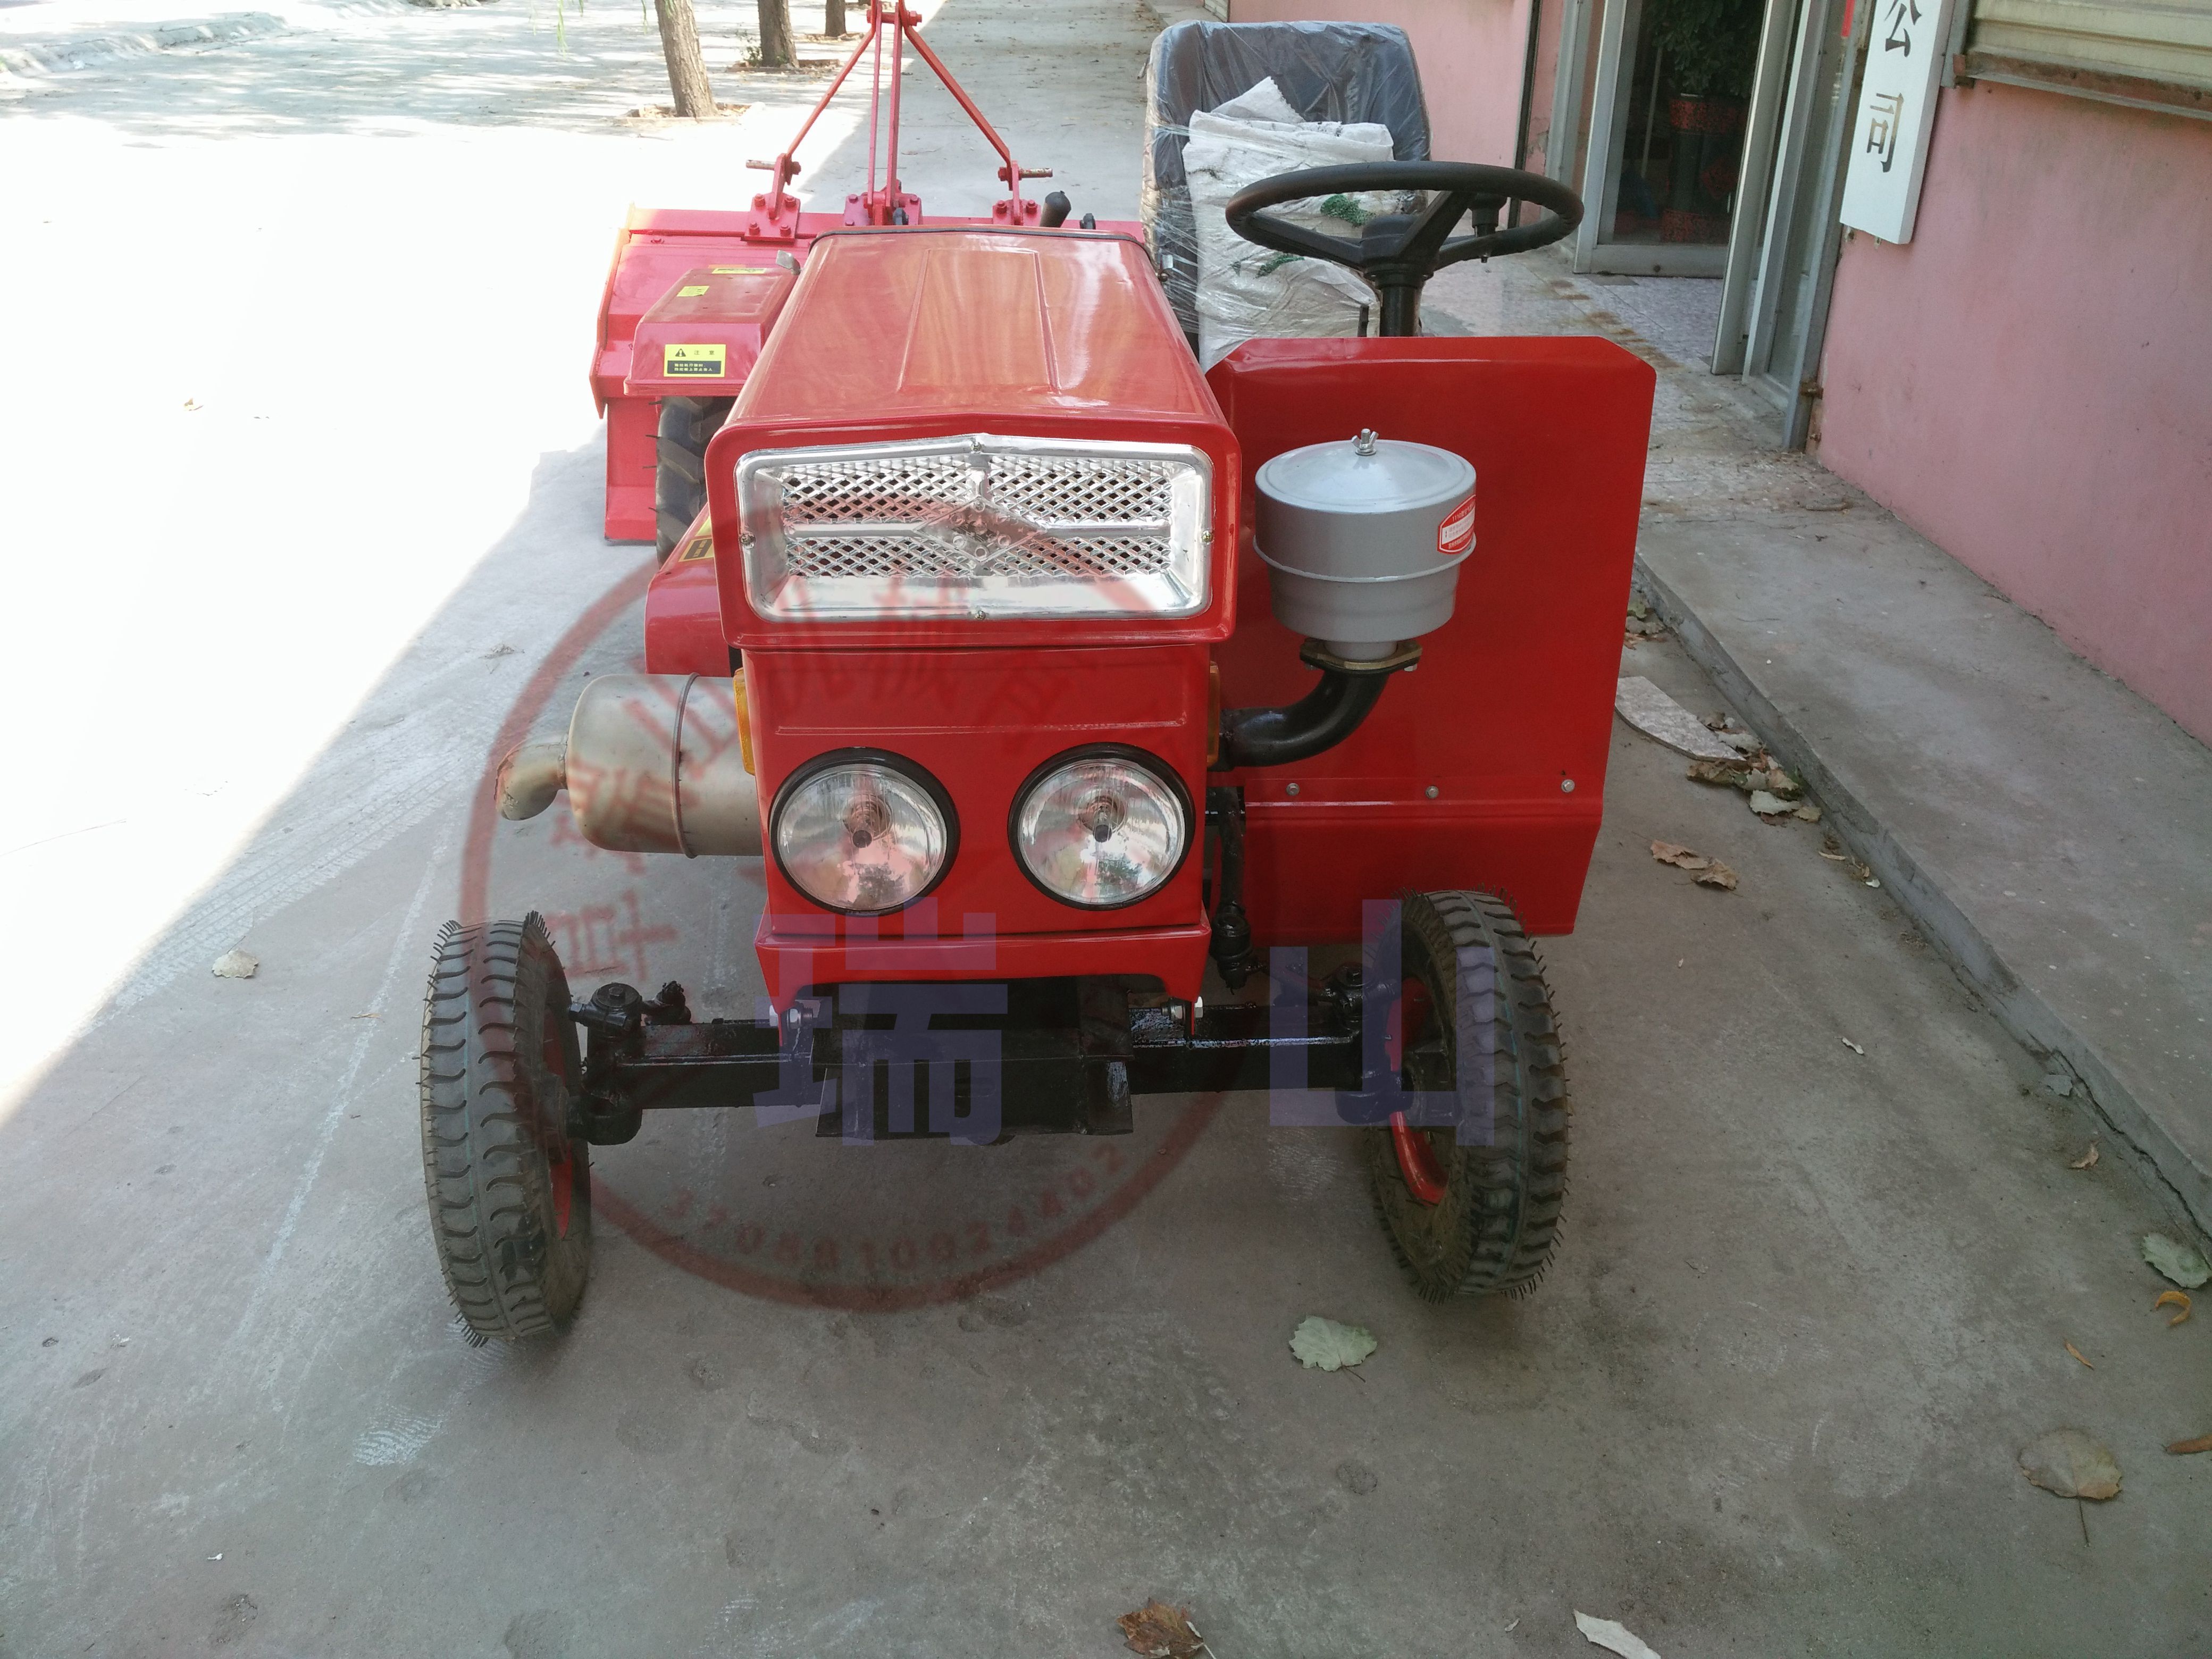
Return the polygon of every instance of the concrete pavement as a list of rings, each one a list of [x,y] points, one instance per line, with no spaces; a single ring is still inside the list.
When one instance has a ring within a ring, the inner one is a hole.
[[[40,319],[21,360],[46,397],[1,415],[15,544],[0,675],[32,722],[1,866],[9,939],[0,1149],[0,1654],[841,1655],[1121,1651],[1112,1620],[1152,1595],[1188,1603],[1223,1654],[1575,1655],[1575,1610],[1623,1620],[1664,1654],[2186,1653],[2212,1639],[2200,1526],[2212,1469],[2159,1449],[2208,1421],[2203,1320],[2168,1329],[2134,1241],[2163,1213],[2118,1159],[2069,1170],[2099,1126],[1975,1000],[1892,900],[1820,858],[1817,826],[1766,827],[1634,732],[1616,730],[1604,828],[1578,933],[1547,945],[1578,1108],[1567,1246],[1540,1291],[1521,1304],[1431,1310],[1399,1285],[1346,1133],[1267,1129],[1260,1097],[1162,1103],[1106,1169],[1086,1143],[867,1152],[705,1114],[602,1154],[599,1257],[580,1320],[557,1344],[471,1350],[452,1327],[426,1235],[412,1096],[415,1000],[434,926],[456,906],[467,813],[494,730],[593,601],[617,592],[568,672],[628,661],[639,552],[597,540],[598,437],[581,379],[608,237],[625,200],[716,200],[796,95],[731,81],[756,113],[704,132],[633,131],[617,114],[657,95],[650,40],[596,9],[562,58],[518,11],[410,14],[343,46],[295,36],[76,78],[0,116],[9,313]],[[935,37],[988,109],[1103,214],[1134,208],[1138,68],[1157,15],[1109,4],[1057,14],[949,0]],[[562,910],[583,950],[682,971],[714,1012],[748,1006],[757,875],[704,866],[653,878],[561,843],[554,814],[499,843],[494,900]],[[927,1287],[988,1201],[1012,1198],[1077,1243],[969,1297],[864,1312],[777,1297],[782,1238],[882,1245],[895,1281]],[[2026,1485],[2014,1454],[2060,1423],[2096,1433],[2127,1472],[2124,1496],[2083,1513]],[[1366,1324],[1382,1346],[1355,1376],[1301,1371],[1284,1345],[1313,1312]],[[1623,660],[1702,710],[1720,695],[1674,646],[1643,644]],[[1650,859],[1655,837],[1726,858],[1743,884],[1720,894]],[[988,165],[933,127],[948,204],[987,199]],[[121,382],[85,380],[80,343],[128,327],[139,351]],[[1517,325],[1536,301],[1471,289],[1462,314]],[[809,177],[842,192],[859,165],[847,143]],[[263,959],[250,981],[206,971],[233,945]]]
[[[1643,586],[1735,707],[1814,787],[1841,834],[2014,1036],[2046,1062],[2050,1089],[2087,1096],[2184,1224],[2212,1232],[2212,754],[2160,711],[2074,654],[2050,629],[1812,459],[1771,448],[1772,414],[1698,365],[1696,333],[1643,325],[1616,287],[1568,275],[1556,260],[1447,273],[1431,289],[1438,307],[1498,317],[1528,332],[1605,329],[1655,361],[1662,375],[1638,551]]]

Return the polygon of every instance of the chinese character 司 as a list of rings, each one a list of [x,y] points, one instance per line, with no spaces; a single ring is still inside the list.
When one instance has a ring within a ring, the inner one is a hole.
[[[1917,24],[1922,19],[1922,12],[1917,0],[1893,0],[1889,12],[1890,27],[1884,41],[1885,50],[1903,52],[1909,58],[1911,50],[1911,39],[1908,25]]]
[[[1881,156],[1881,170],[1886,173],[1891,170],[1894,161],[1901,119],[1903,97],[1901,93],[1875,94],[1870,99],[1867,149]]]

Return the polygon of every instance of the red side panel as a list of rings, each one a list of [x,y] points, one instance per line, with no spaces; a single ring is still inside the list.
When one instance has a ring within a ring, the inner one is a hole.
[[[617,397],[607,405],[606,489],[603,534],[611,541],[653,542],[656,538],[655,481],[659,398]]]
[[[712,538],[704,512],[652,579],[647,592],[644,623],[645,672],[654,674],[697,674],[719,677],[731,672],[732,660],[720,623]]]
[[[1508,894],[1534,931],[1571,930],[1599,820],[1656,375],[1647,364],[1602,339],[1453,338],[1250,341],[1208,377],[1244,455],[1245,526],[1252,524],[1249,478],[1266,460],[1293,447],[1351,437],[1361,427],[1462,453],[1478,470],[1475,551],[1462,568],[1453,621],[1425,639],[1419,669],[1394,679],[1363,727],[1344,744],[1298,765],[1233,775],[1247,788],[1249,840],[1246,900],[1257,938],[1269,943],[1317,943],[1358,937],[1361,901],[1413,891],[1481,887]],[[1238,552],[1238,629],[1216,652],[1224,707],[1280,704],[1304,694],[1315,676],[1297,659],[1301,640],[1275,622],[1248,528]]]

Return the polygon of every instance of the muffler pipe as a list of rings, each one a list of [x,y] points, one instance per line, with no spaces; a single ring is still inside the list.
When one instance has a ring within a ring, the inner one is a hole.
[[[577,830],[591,845],[621,852],[758,856],[763,851],[757,785],[748,769],[733,682],[719,677],[611,674],[589,679],[579,698],[566,740],[542,739],[519,745],[501,764],[496,787],[501,816],[513,820],[535,817],[565,787]]]

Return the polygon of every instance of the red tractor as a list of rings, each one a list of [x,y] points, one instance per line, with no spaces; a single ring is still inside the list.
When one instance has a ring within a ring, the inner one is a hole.
[[[831,216],[798,210],[793,144],[749,210],[633,214],[610,279],[593,386],[609,412],[608,534],[660,541],[645,614],[646,672],[592,678],[562,740],[523,745],[500,766],[500,812],[527,818],[562,792],[584,840],[629,853],[766,858],[757,947],[771,1006],[757,1018],[694,1018],[682,986],[605,985],[576,1000],[538,918],[449,925],[429,985],[420,1078],[429,1209],[448,1287],[472,1333],[509,1339],[560,1328],[579,1304],[591,1248],[589,1149],[629,1140],[647,1110],[754,1105],[810,1115],[845,1139],[1127,1133],[1139,1095],[1267,1090],[1277,1121],[1365,1125],[1378,1212],[1420,1295],[1527,1291],[1554,1249],[1565,1186],[1569,1102],[1556,1017],[1531,935],[1571,929],[1596,833],[1655,374],[1605,340],[1425,337],[1419,299],[1438,267],[1548,244],[1580,218],[1573,192],[1537,174],[1431,161],[1405,37],[1375,26],[1178,24],[1156,44],[1146,224],[1072,222],[1066,198],[1025,198],[1024,168],[923,43],[903,0],[873,0],[866,33],[822,101],[872,57],[878,82],[867,187]],[[1253,244],[1347,267],[1373,288],[1378,336],[1249,339],[1204,374],[1194,355],[1175,108],[1210,107],[1269,74],[1310,117],[1358,120],[1395,96],[1399,159],[1269,177],[1229,203],[1228,225]],[[998,153],[1006,192],[987,220],[928,217],[897,172],[897,60],[903,46],[939,74]],[[1396,205],[1340,237],[1269,210],[1377,192]]]

